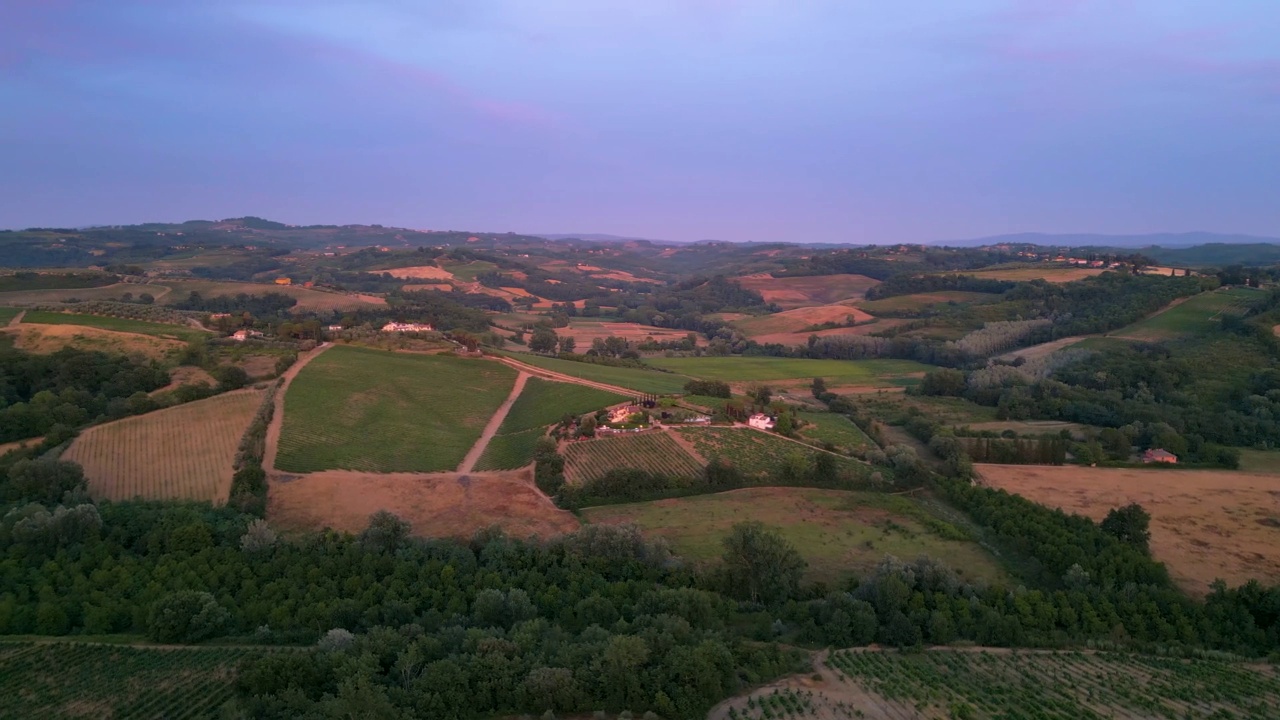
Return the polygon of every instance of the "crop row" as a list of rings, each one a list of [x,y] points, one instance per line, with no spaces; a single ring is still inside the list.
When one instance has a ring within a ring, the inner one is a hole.
[[[567,481],[578,484],[600,478],[610,471],[620,469],[637,469],[672,478],[694,478],[701,475],[703,467],[666,432],[648,432],[572,443],[565,450]]]

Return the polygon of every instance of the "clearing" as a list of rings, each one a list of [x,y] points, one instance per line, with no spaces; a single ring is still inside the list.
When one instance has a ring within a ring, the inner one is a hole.
[[[1022,651],[997,648],[934,648],[921,653],[859,648],[814,654],[814,674],[788,677],[717,705],[708,716],[708,720],[760,720],[764,718],[813,718],[817,720],[955,720],[959,718],[1043,718],[1056,720],[1174,718],[1263,718],[1280,703],[1280,678],[1265,667],[1217,660],[1194,660],[1115,653]]]
[[[638,469],[672,478],[688,479],[700,477],[703,471],[703,464],[687,452],[671,433],[664,431],[647,432],[571,442],[564,449],[566,483],[577,485],[600,478],[609,471],[623,469]]]
[[[648,360],[649,364],[691,377],[730,382],[805,380],[821,377],[830,385],[900,385],[902,379],[931,370],[932,366],[908,360],[861,360],[795,359],[760,356],[705,356],[685,358],[655,358]]]
[[[129,355],[138,354],[155,359],[162,359],[186,346],[184,341],[131,332],[123,332],[76,325],[54,325],[22,323],[15,330],[15,347],[32,353],[47,354],[69,347],[81,350],[96,351]],[[175,326],[161,326],[167,329]]]
[[[757,487],[706,495],[583,509],[582,514],[590,523],[635,524],[647,534],[665,538],[677,554],[695,563],[715,563],[723,554],[722,542],[736,523],[752,520],[763,522],[791,542],[809,563],[808,578],[832,582],[872,572],[887,554],[909,562],[924,554],[944,562],[969,582],[991,582],[1007,578],[1002,568],[975,542],[964,538],[963,531],[931,515],[928,510],[906,497],[877,493],[805,488]]]
[[[879,284],[877,280],[862,275],[846,274],[774,278],[771,274],[763,273],[735,278],[735,282],[745,289],[759,292],[766,302],[776,304],[785,309],[831,304],[853,299],[861,299],[869,288]]]
[[[254,390],[240,390],[89,428],[80,434],[63,454],[62,459],[79,463],[83,467],[92,497],[119,501],[132,499],[208,501],[217,504],[225,503],[230,491],[233,470],[232,465],[240,440],[262,401],[263,392]]]
[[[1203,293],[1173,302],[1163,310],[1142,320],[1108,334],[1108,337],[1154,342],[1181,336],[1207,333],[1217,328],[1224,313],[1243,314],[1250,303],[1260,299],[1265,295],[1264,291],[1247,288],[1233,288]]]
[[[147,647],[69,642],[0,641],[0,718],[168,718],[218,717],[223,705],[234,698],[236,671],[242,661],[259,654],[264,650],[224,647]]]
[[[291,473],[338,469],[372,472],[433,472],[457,469],[513,386],[517,373],[499,362],[437,355],[405,354],[338,345],[316,357],[299,372],[286,390],[284,417],[274,468]]]
[[[1142,469],[1098,468],[979,464],[974,466],[987,485],[1014,492],[1043,505],[1101,520],[1111,509],[1137,502],[1151,515],[1151,546],[1154,557],[1167,565],[1172,579],[1190,594],[1205,595],[1214,579],[1222,578],[1233,587],[1255,578],[1266,584],[1280,583],[1280,480],[1276,476],[1220,470]]]
[[[370,514],[384,509],[411,523],[413,534],[421,536],[470,538],[475,532],[497,525],[512,535],[550,537],[574,531],[580,525],[572,514],[558,508],[533,485],[531,470],[513,472],[416,474],[412,473],[373,474],[347,471],[324,471],[301,476],[280,476],[272,479],[268,496],[268,518],[272,525],[291,530],[313,530],[326,527],[358,533],[367,527]]]

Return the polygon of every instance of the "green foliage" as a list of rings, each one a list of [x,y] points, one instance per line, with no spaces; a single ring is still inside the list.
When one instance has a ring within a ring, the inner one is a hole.
[[[173,338],[186,341],[198,338],[208,338],[208,334],[185,324],[184,319],[179,316],[173,317],[163,314],[163,310],[157,309],[159,322],[151,322],[125,317],[113,317],[105,315],[87,314],[75,314],[55,311],[37,310],[29,310],[23,318],[23,323],[42,324],[77,325],[119,332],[127,332],[160,337]],[[161,324],[165,321],[173,321],[172,324]],[[135,306],[126,306],[132,312]]]
[[[625,401],[626,397],[613,393],[582,385],[544,380],[539,378],[530,377],[522,392],[510,409],[499,430],[502,434],[543,428],[560,421],[567,415],[577,416]]]
[[[1100,524],[1100,529],[1114,536],[1121,541],[1136,548],[1145,554],[1149,554],[1150,530],[1149,532],[1150,516],[1140,505],[1134,503],[1129,505],[1111,510]]]
[[[218,603],[211,593],[187,590],[173,593],[156,602],[151,608],[147,629],[148,637],[155,641],[165,643],[195,643],[224,634],[230,619],[230,613]]]
[[[691,380],[684,385],[685,394],[718,398],[731,398],[731,389],[728,383],[721,381],[709,380]]]
[[[63,502],[65,497],[85,496],[87,485],[82,468],[77,463],[43,459],[39,460],[19,460],[9,470],[3,493],[4,499],[10,502],[25,501],[50,505]]]
[[[724,586],[727,592],[753,602],[778,603],[795,596],[807,564],[793,546],[759,522],[744,522],[734,526],[723,542],[724,550],[723,562]]]

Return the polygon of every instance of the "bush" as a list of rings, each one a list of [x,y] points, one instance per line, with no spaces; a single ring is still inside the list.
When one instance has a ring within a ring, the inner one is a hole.
[[[194,643],[224,634],[230,618],[228,611],[220,605],[210,593],[194,591],[180,591],[169,595],[155,603],[152,607],[148,624],[148,637],[153,641],[171,643]]]
[[[731,390],[728,383],[720,381],[692,380],[684,385],[685,392],[689,394],[711,397],[727,398],[731,398]]]

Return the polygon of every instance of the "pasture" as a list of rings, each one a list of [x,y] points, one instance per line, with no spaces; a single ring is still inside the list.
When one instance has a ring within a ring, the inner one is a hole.
[[[682,375],[638,368],[609,366],[568,360],[525,353],[506,353],[509,357],[520,362],[557,373],[632,390],[639,393],[664,394],[680,394],[689,378]]]
[[[1028,281],[1041,279],[1051,283],[1063,283],[1076,281],[1097,275],[1107,271],[1103,268],[1067,267],[1046,265],[1042,266],[1015,267],[989,270],[967,271],[949,274],[960,274],[973,276],[982,279],[1017,281]]]
[[[88,428],[77,437],[61,457],[83,466],[92,497],[118,501],[131,499],[208,501],[217,504],[225,502],[230,490],[235,452],[243,435],[262,400],[262,391],[240,390]]]
[[[707,717],[712,720],[749,720],[808,717],[817,720],[903,720],[955,720],[961,718],[1037,718],[1047,720],[1089,720],[1105,718],[1269,719],[1280,700],[1280,678],[1269,669],[1226,661],[1107,653],[937,649],[911,653],[871,649],[839,650],[816,662],[817,676],[786,678],[720,704]]]
[[[743,427],[682,427],[674,430],[682,441],[690,444],[698,454],[707,459],[717,457],[732,464],[749,477],[778,473],[787,467],[803,471],[809,465],[811,456],[822,451],[777,435]],[[852,478],[870,476],[870,466],[847,457],[830,455],[842,473]]]
[[[209,337],[209,333],[189,326],[149,322],[131,319],[94,315],[77,314],[38,310],[30,310],[23,316],[22,324],[56,325],[72,325],[118,332],[131,333],[188,341],[196,338]]]
[[[1206,595],[1213,580],[1221,578],[1233,587],[1255,578],[1267,585],[1280,582],[1280,510],[1276,504],[1277,481],[1274,475],[1241,473],[1237,471],[1140,468],[1130,469],[977,464],[976,468],[984,484],[1016,493],[1048,507],[1101,520],[1111,509],[1137,502],[1151,515],[1151,547],[1154,558],[1165,563],[1174,582],[1193,595]]]
[[[503,402],[514,383],[516,372],[497,362],[433,355],[403,354],[338,345],[319,356],[302,369],[287,389],[276,468],[290,473],[336,469],[376,472],[438,472],[455,469],[480,435],[488,420]]]
[[[852,299],[861,299],[867,290],[880,282],[861,275],[847,274],[774,278],[768,273],[733,278],[735,282],[745,289],[756,291],[768,302],[776,304],[785,309],[831,304]]]
[[[1234,288],[1202,293],[1175,302],[1160,312],[1109,334],[1110,337],[1153,342],[1183,336],[1207,333],[1219,327],[1222,314],[1243,314],[1250,303],[1266,297],[1264,291],[1247,288]]]
[[[896,385],[897,381],[907,376],[932,370],[932,366],[907,360],[856,360],[798,359],[758,356],[705,356],[684,358],[655,358],[647,361],[652,365],[695,378],[733,382],[759,382],[797,380],[810,380],[816,377],[823,377],[829,385]]]
[[[809,563],[808,578],[832,583],[869,573],[888,554],[910,562],[922,554],[943,561],[970,582],[989,582],[1005,578],[1004,572],[992,557],[959,529],[931,516],[926,509],[907,498],[876,493],[806,488],[757,487],[699,496],[583,509],[582,514],[591,523],[636,524],[649,536],[666,538],[675,553],[696,564],[714,564],[723,554],[722,542],[736,523],[757,519],[791,542]]]
[[[681,446],[670,433],[662,431],[642,433],[575,441],[564,448],[566,482],[577,485],[600,478],[612,470],[637,469],[672,478],[686,479],[700,477],[703,471],[703,465]]]
[[[155,718],[219,718],[223,705],[234,698],[235,673],[241,661],[264,652],[260,650],[224,647],[145,647],[67,642],[0,641],[0,718],[99,718],[151,720]]]
[[[533,485],[531,471],[476,473],[460,476],[455,473],[420,474],[406,473],[374,474],[337,470],[272,480],[269,487],[267,516],[273,526],[289,530],[316,530],[328,527],[356,534],[367,527],[369,516],[380,510],[388,510],[410,523],[414,536],[470,538],[476,532],[496,525],[513,536],[526,537],[534,535],[546,538],[577,530],[579,523],[571,513],[558,508]]]

